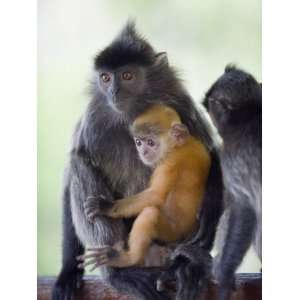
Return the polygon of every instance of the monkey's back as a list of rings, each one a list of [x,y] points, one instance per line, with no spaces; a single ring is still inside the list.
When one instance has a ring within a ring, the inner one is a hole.
[[[174,239],[178,240],[189,234],[193,229],[196,223],[198,212],[202,202],[209,173],[211,162],[209,153],[204,145],[198,140],[190,136],[185,144],[175,149],[173,152],[168,155],[164,164],[169,164],[169,168],[170,176],[175,176],[174,186],[173,187],[168,194],[165,202],[161,209],[162,211],[171,222],[177,235]]]

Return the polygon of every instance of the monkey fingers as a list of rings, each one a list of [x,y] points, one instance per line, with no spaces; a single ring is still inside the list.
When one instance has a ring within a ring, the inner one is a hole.
[[[109,258],[105,255],[100,256],[100,255],[93,259],[90,259],[92,258],[86,260],[83,264],[82,262],[82,267],[84,268],[90,265],[92,265],[92,268],[89,270],[92,271],[97,267],[108,263],[109,262]]]
[[[107,215],[113,218],[117,218],[119,215],[119,211],[118,207],[115,206],[107,212]]]
[[[108,264],[111,260],[117,256],[118,256],[118,251],[109,246],[104,246],[106,247],[98,248],[91,248],[87,249],[88,253],[84,255],[76,257],[78,258],[76,259],[82,262],[77,266],[80,268],[84,268],[90,265],[93,265],[90,271],[92,271],[96,269],[96,268],[105,264]]]
[[[101,209],[100,204],[101,201],[105,201],[105,196],[103,195],[101,195],[97,197],[91,196],[87,197],[83,203],[83,206],[86,217],[87,217],[88,221],[93,222],[96,217],[99,216],[103,215],[103,213]]]
[[[111,248],[110,246],[105,246],[101,248],[87,248],[87,250],[89,253],[90,254],[86,254],[78,256],[75,258],[79,261],[83,261],[87,259],[95,257],[96,254],[100,252],[98,251],[103,251],[104,249]]]
[[[118,201],[108,210],[106,215],[111,217],[114,218],[121,218],[126,216],[132,210],[133,204],[123,199]]]

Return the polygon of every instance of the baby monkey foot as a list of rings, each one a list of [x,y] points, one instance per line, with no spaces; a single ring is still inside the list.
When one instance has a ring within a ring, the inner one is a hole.
[[[94,222],[95,218],[101,216],[105,215],[105,214],[109,208],[113,205],[113,202],[108,200],[107,199],[104,195],[99,195],[101,196],[90,196],[86,198],[83,204],[84,211],[87,218],[89,222]]]
[[[78,256],[77,259],[80,263],[77,268],[83,269],[88,266],[92,264],[92,267],[90,271],[92,271],[101,266],[107,264],[112,261],[119,256],[119,251],[110,246],[104,246],[106,247],[98,248],[88,248],[87,251],[89,253],[81,256]]]

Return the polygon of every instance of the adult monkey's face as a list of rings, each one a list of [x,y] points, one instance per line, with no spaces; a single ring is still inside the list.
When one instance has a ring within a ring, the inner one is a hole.
[[[172,80],[178,82],[168,66],[167,57],[165,52],[155,52],[151,45],[142,37],[135,30],[134,24],[129,22],[124,28],[117,38],[107,47],[96,56],[94,66],[96,73],[98,86],[97,87],[104,96],[111,108],[120,113],[128,113],[136,109],[140,106],[146,106],[152,103],[163,101],[163,97],[166,92],[166,86],[171,88],[173,85]]]
[[[135,65],[124,65],[126,66],[119,67],[115,69],[107,69],[103,68],[98,70],[98,80],[100,90],[105,96],[109,105],[116,111],[119,112],[127,111],[131,103],[137,101],[138,97],[143,94],[146,86],[145,79],[145,74],[146,72],[144,67]]]

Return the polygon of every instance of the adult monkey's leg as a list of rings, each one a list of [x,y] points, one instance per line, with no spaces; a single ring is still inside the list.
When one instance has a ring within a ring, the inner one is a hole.
[[[80,288],[83,271],[77,268],[76,256],[80,255],[84,252],[84,248],[76,235],[72,220],[70,204],[70,198],[69,183],[67,183],[64,189],[63,200],[63,263],[62,261],[63,266],[61,271],[58,277],[52,292],[52,300],[65,299],[71,299],[73,294],[76,289]]]

